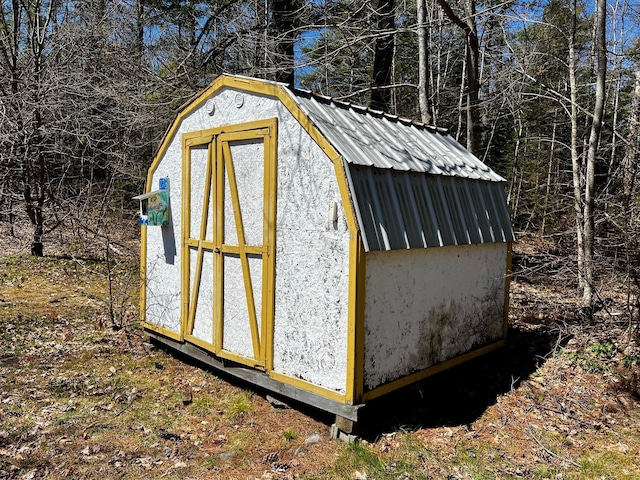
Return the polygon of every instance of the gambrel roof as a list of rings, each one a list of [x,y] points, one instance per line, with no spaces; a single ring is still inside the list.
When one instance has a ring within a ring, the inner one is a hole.
[[[420,123],[300,91],[287,89],[317,128],[342,156],[348,165],[347,171],[366,250],[383,250],[512,241],[514,236],[504,196],[504,179],[489,168],[444,131]]]
[[[351,197],[366,251],[401,249],[513,241],[515,237],[505,199],[504,188],[505,180],[456,141],[445,131],[422,123],[317,95],[279,83],[236,76],[225,75],[236,88],[244,81],[264,83],[281,101],[286,96],[289,110],[293,103],[342,158],[349,183]]]

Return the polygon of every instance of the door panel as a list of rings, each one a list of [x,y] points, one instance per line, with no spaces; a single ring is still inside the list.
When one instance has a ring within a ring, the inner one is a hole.
[[[185,255],[183,260],[188,271],[186,290],[187,296],[183,299],[185,303],[184,338],[206,348],[213,349],[213,316],[214,274],[213,261],[214,215],[213,206],[214,158],[211,144],[208,140],[207,143],[190,145],[187,149],[186,168],[185,177],[188,177],[188,197],[189,201],[188,224],[184,226],[185,242]]]
[[[190,163],[189,167],[190,177],[190,203],[192,207],[189,213],[189,227],[190,237],[196,239],[200,239],[200,231],[203,219],[204,201],[207,188],[211,194],[212,169],[209,144],[190,146]],[[208,194],[208,199],[206,223],[206,234],[204,239],[213,241],[213,220],[212,195]]]
[[[184,197],[183,218],[189,220],[183,224],[183,335],[186,340],[212,351],[218,356],[259,368],[269,369],[271,362],[273,318],[273,287],[274,279],[277,122],[272,119],[252,123],[198,132],[183,135],[183,193]]]
[[[220,225],[224,226],[219,247],[222,264],[220,275],[223,294],[221,309],[221,336],[220,355],[257,366],[264,366],[266,345],[263,333],[266,319],[263,314],[263,276],[267,270],[263,268],[268,242],[268,226],[266,222],[270,211],[265,208],[265,198],[269,199],[268,184],[265,180],[269,174],[269,152],[265,145],[265,131],[259,130],[222,135],[218,139],[218,152],[222,160],[218,171],[219,179],[222,189],[224,207],[221,212]]]
[[[189,334],[201,341],[212,345],[213,341],[213,252],[210,250],[203,249],[200,272],[200,278],[195,302],[192,303],[193,315],[193,325]],[[190,247],[190,285],[196,285],[195,279],[198,262],[198,250],[194,248]]]
[[[228,143],[227,155],[232,159],[243,226],[245,242],[248,245],[263,246],[264,182],[264,143],[261,139],[252,141]],[[225,177],[225,212],[224,244],[238,244],[237,230],[229,181],[229,171]]]
[[[260,357],[259,352],[260,348],[257,344],[258,355],[256,355],[254,340],[258,343],[262,332],[261,311],[262,263],[262,257],[248,258],[253,298],[254,312],[249,313],[242,266],[242,262],[239,255],[228,253],[223,255],[224,261],[224,283],[225,293],[223,303],[224,320],[223,337],[223,348],[228,352],[232,352],[245,357],[255,359]],[[257,319],[255,325],[256,331],[252,331],[252,324],[249,320],[253,317]]]

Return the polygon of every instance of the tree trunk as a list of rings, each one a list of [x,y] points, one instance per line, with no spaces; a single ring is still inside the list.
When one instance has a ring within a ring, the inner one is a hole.
[[[43,213],[46,196],[47,164],[45,156],[44,122],[42,113],[43,103],[42,86],[44,63],[45,41],[47,37],[48,23],[51,19],[52,10],[48,15],[43,15],[41,11],[42,5],[36,3],[35,8],[25,10],[28,18],[28,38],[30,52],[32,56],[29,74],[30,87],[28,93],[31,110],[30,114],[32,121],[24,125],[26,142],[25,154],[22,158],[23,166],[23,192],[27,213],[33,228],[33,233],[31,245],[31,255],[43,256],[44,213]]]
[[[570,88],[571,110],[570,118],[571,124],[571,152],[573,183],[574,202],[574,209],[576,217],[576,244],[577,250],[578,284],[579,288],[584,288],[584,251],[583,230],[584,226],[582,198],[582,160],[578,148],[579,143],[578,132],[578,95],[577,91],[575,41],[576,33],[576,1],[572,1],[572,10],[570,26],[569,51],[568,68]]]
[[[421,119],[424,123],[428,124],[432,122],[431,108],[429,104],[430,88],[429,48],[428,46],[426,16],[426,0],[417,0],[417,18],[418,24],[417,28],[418,46],[418,73],[419,79],[418,86],[419,108],[420,106]]]
[[[542,220],[541,233],[544,237],[546,233],[546,222],[550,198],[552,174],[555,157],[557,121],[557,109],[554,114],[554,119],[553,123],[548,166],[547,173],[547,179],[545,189],[545,196]]]
[[[482,127],[480,119],[479,98],[480,83],[479,82],[479,44],[475,16],[476,10],[475,0],[465,0],[463,5],[465,17],[463,21],[452,9],[446,0],[437,0],[447,17],[455,24],[463,30],[466,36],[466,78],[467,84],[466,105],[467,139],[467,149],[473,153],[478,154],[480,146]]]
[[[467,103],[467,147],[473,154],[479,154],[482,129],[480,117],[479,98],[480,85],[479,78],[479,61],[480,55],[476,23],[475,20],[475,0],[466,0],[464,3],[467,28],[467,40],[469,47],[467,50],[467,82],[468,86]]]
[[[591,306],[593,302],[594,274],[594,249],[593,245],[594,237],[595,182],[595,163],[598,150],[604,115],[607,59],[606,48],[606,0],[596,0],[596,26],[595,45],[597,64],[595,101],[587,152],[586,163],[584,219],[584,261],[585,271],[583,301],[586,306]]]
[[[391,90],[388,88],[391,82],[395,37],[393,33],[389,33],[395,28],[395,0],[378,0],[376,6],[376,29],[379,34],[375,42],[374,61],[372,77],[373,79],[373,88],[371,95],[370,107],[377,110],[389,112],[391,103]]]
[[[276,70],[275,77],[276,81],[285,83],[293,86],[295,81],[294,64],[294,48],[295,40],[297,35],[295,30],[298,11],[301,3],[297,0],[293,1],[289,0],[273,0],[272,15],[273,26],[278,39],[276,46],[276,61],[279,66]]]

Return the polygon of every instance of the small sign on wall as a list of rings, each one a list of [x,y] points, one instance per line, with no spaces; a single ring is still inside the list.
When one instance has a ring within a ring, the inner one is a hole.
[[[148,226],[159,226],[163,227],[169,225],[169,206],[170,202],[169,185],[169,178],[161,178],[159,182],[159,190],[154,191],[134,197],[134,200],[139,200],[140,204],[139,220],[141,225]]]

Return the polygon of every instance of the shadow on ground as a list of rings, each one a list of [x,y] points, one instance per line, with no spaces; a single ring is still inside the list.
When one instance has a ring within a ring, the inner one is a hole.
[[[533,326],[521,323],[510,327],[505,347],[428,378],[416,384],[403,388],[372,401],[362,410],[356,433],[358,437],[373,442],[383,434],[403,429],[410,430],[449,426],[459,426],[471,424],[481,416],[489,406],[495,404],[499,396],[516,388],[542,365],[553,351],[568,340],[569,336],[559,337],[558,331],[542,325]],[[248,388],[262,396],[276,395],[218,370],[209,368],[197,360],[167,347],[168,351],[186,363],[206,369],[215,375],[242,388]],[[336,420],[334,415],[283,397],[285,403],[329,427]]]
[[[488,407],[496,403],[498,396],[515,389],[544,363],[547,357],[559,344],[559,335],[548,330],[530,329],[523,325],[510,328],[505,347],[385,396],[370,403],[363,414],[359,435],[366,440],[373,441],[382,434],[402,428],[410,430],[421,428],[468,425],[479,418]]]

